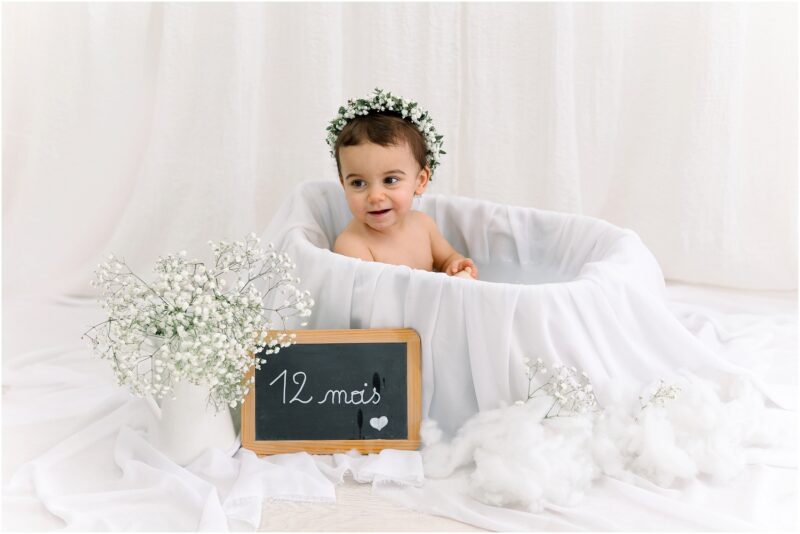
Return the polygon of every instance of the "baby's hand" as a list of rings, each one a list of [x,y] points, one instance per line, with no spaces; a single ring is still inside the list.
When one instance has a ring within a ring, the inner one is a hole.
[[[470,277],[474,279],[478,279],[478,270],[471,259],[467,258],[461,258],[450,263],[446,270],[446,274],[453,276]]]

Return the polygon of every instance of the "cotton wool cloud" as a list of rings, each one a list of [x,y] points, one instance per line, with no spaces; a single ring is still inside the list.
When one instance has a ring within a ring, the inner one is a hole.
[[[545,418],[553,402],[549,396],[536,397],[526,402],[480,412],[467,421],[449,442],[434,420],[424,420],[421,431],[424,447],[422,451],[426,477],[446,478],[460,468],[469,472],[469,487],[473,497],[487,505],[519,507],[536,513],[549,505],[572,506],[579,504],[596,479],[603,475],[625,480],[641,477],[664,488],[705,474],[718,483],[727,482],[740,473],[745,465],[747,447],[770,443],[775,438],[766,420],[763,398],[746,378],[730,376],[718,385],[692,374],[682,373],[670,382],[680,391],[674,398],[642,408],[642,403],[621,397],[598,413]],[[642,399],[648,399],[655,388],[652,383],[641,392]]]

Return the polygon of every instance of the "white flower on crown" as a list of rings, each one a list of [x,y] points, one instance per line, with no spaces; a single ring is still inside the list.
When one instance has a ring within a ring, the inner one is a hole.
[[[332,120],[326,129],[329,133],[325,140],[330,148],[330,155],[335,158],[335,144],[339,135],[349,121],[359,115],[362,116],[367,115],[372,111],[384,111],[389,110],[399,112],[403,118],[413,123],[419,130],[425,140],[427,151],[427,162],[431,170],[431,180],[436,168],[440,163],[440,156],[447,153],[442,149],[442,142],[443,136],[437,134],[433,122],[427,112],[419,108],[416,102],[396,96],[389,92],[376,87],[366,99],[349,100],[345,106],[340,107],[337,116]]]

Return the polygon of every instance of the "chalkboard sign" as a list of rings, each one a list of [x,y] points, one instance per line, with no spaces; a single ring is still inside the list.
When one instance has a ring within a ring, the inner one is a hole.
[[[260,454],[269,454],[302,451],[327,454],[355,449],[364,452],[376,452],[386,448],[415,450],[419,448],[419,427],[421,415],[421,376],[419,335],[412,329],[362,329],[358,330],[294,330],[296,343],[275,354],[258,356],[268,361],[258,370],[254,369],[248,376],[256,377],[242,407],[242,446]]]

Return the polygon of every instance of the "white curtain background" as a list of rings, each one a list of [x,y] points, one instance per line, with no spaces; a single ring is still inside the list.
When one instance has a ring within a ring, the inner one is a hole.
[[[264,229],[287,192],[304,180],[338,180],[325,140],[327,123],[346,100],[363,96],[377,86],[416,100],[432,114],[447,152],[429,191],[595,216],[636,231],[656,255],[668,279],[748,289],[793,289],[797,288],[797,5],[790,3],[553,3],[447,3],[3,4],[3,279],[5,296],[32,293],[90,295],[89,279],[104,254],[115,252],[140,271],[148,271],[157,255],[184,249],[192,256],[208,257],[207,239],[235,239]]]

